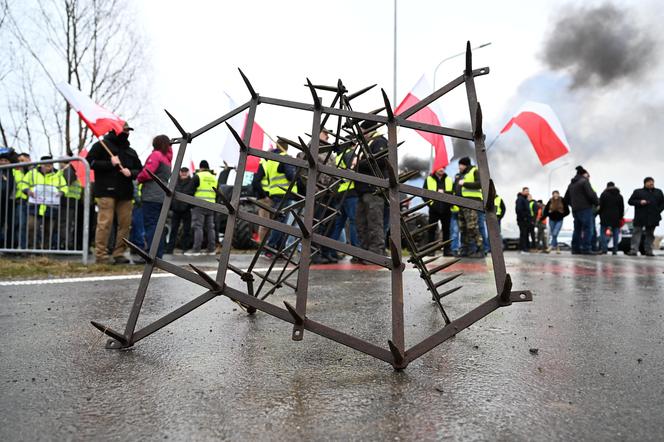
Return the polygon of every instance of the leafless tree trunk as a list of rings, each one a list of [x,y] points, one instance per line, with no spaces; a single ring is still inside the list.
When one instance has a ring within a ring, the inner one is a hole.
[[[14,87],[0,88],[0,115],[3,115],[2,138],[11,138],[4,133],[15,134],[13,139],[30,143],[33,138],[58,153],[64,151],[68,156],[80,152],[91,139],[92,134],[62,97],[55,92],[55,83],[65,81],[87,94],[96,102],[125,118],[136,113],[144,103],[140,98],[146,96],[142,86],[144,69],[143,42],[133,29],[137,29],[130,0],[38,0],[31,6],[18,1],[0,0],[0,32],[0,41],[25,55],[31,65],[24,71],[34,73],[32,82],[26,77],[21,78],[12,65],[8,74]],[[8,119],[4,118],[3,108],[9,112],[19,112]],[[15,104],[19,102],[30,105],[28,109]]]

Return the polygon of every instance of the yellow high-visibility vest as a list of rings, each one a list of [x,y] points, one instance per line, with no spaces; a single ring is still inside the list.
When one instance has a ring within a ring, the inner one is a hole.
[[[496,209],[496,214],[499,218],[502,214],[502,207],[501,202],[502,204],[502,198],[498,195],[496,195],[494,201],[494,205]]]
[[[355,185],[354,181],[343,179],[337,190],[337,193],[341,193],[349,190],[354,189]],[[343,159],[344,155],[341,154],[336,157],[336,163],[337,167],[343,169],[347,169],[348,167]]]
[[[435,191],[439,190],[437,186],[437,180],[433,176],[429,175],[426,180],[426,189],[428,190]],[[453,190],[453,181],[450,177],[446,175],[444,181],[444,192],[452,194]],[[427,204],[432,205],[434,201],[432,200]],[[457,209],[458,212],[458,206]]]
[[[73,183],[67,186],[67,190],[64,196],[71,199],[80,200],[83,188],[79,180],[75,179]],[[57,173],[61,175],[66,183],[66,179],[64,177],[64,171],[60,169]]]
[[[207,170],[201,170],[195,173],[199,179],[199,184],[195,192],[194,196],[209,202],[215,202],[216,198],[216,194],[214,189],[217,185],[217,179],[214,174]]]
[[[26,200],[29,198],[23,190],[28,188],[26,177],[26,173],[18,167],[12,170],[15,183],[15,199],[17,200],[21,199]]]
[[[260,182],[262,190],[267,194],[269,193],[269,180],[266,172],[265,167],[266,160],[263,158],[261,158],[259,164],[259,165],[263,167],[264,175]]]
[[[60,172],[51,172],[44,175],[35,167],[26,174],[26,188],[33,189],[38,185],[51,186],[57,189],[57,191],[66,194],[68,187],[64,178]],[[44,217],[47,207],[45,204],[40,204],[39,209],[39,215]]]
[[[483,199],[482,194],[482,189],[474,189],[466,188],[465,183],[472,183],[477,182],[477,167],[473,165],[468,172],[464,174],[464,186],[462,186],[461,193],[463,197],[473,198],[481,200]]]
[[[269,160],[264,163],[264,169],[269,181],[268,192],[269,196],[278,196],[286,194],[286,192],[289,186],[289,181],[285,174],[278,171],[279,162],[273,160]],[[286,155],[284,151],[281,155]]]

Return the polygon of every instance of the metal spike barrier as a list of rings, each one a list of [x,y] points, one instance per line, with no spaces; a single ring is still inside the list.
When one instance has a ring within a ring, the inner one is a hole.
[[[533,300],[530,291],[512,291],[512,281],[506,271],[498,222],[493,202],[495,189],[490,177],[482,129],[482,112],[476,96],[475,78],[490,73],[488,68],[472,70],[472,54],[468,42],[463,74],[396,116],[385,91],[381,90],[384,107],[370,112],[356,112],[350,105],[351,100],[371,90],[375,84],[350,94],[340,79],[336,86],[314,85],[308,78],[305,85],[312,95],[312,103],[303,103],[261,96],[255,91],[246,75],[240,69],[240,74],[251,96],[251,100],[194,132],[187,132],[171,113],[166,112],[181,136],[172,140],[179,148],[168,184],[153,176],[165,195],[154,238],[162,237],[171,202],[177,201],[212,210],[228,217],[215,278],[191,264],[191,271],[156,257],[158,242],[153,242],[147,254],[128,242],[147,261],[123,334],[92,320],[92,325],[110,337],[105,347],[112,349],[127,348],[218,296],[226,296],[250,314],[260,311],[292,324],[292,340],[303,340],[305,330],[322,336],[389,363],[396,369],[400,369],[498,308],[512,303]],[[307,316],[309,272],[313,257],[321,253],[321,248],[329,248],[388,269],[391,273],[391,337],[384,348],[317,322]],[[428,255],[443,248],[448,240],[417,245],[414,236],[427,232],[434,224],[409,230],[408,223],[423,204],[401,210],[403,199],[409,200],[415,196],[485,212],[495,281],[495,296],[457,319],[450,319],[442,301],[451,302],[461,286],[447,288],[447,284],[461,277],[463,272],[454,273],[435,281],[439,272],[457,263],[460,259],[451,259],[428,268],[435,259],[424,259]],[[398,127],[469,140],[474,143],[483,201],[428,190],[405,184],[412,174],[398,174]],[[175,186],[186,148],[196,137],[224,123],[238,143],[240,152],[231,199],[220,194],[219,203],[212,203],[176,191]],[[328,235],[339,212],[333,203],[337,188],[345,179],[372,185],[389,207],[389,255],[382,255],[331,239]],[[262,104],[312,112],[311,142],[307,144],[299,136],[297,142],[282,137],[278,139],[302,152],[296,158],[255,149],[249,146],[256,109]],[[277,207],[263,207],[259,201],[251,200],[256,206],[268,209],[272,217],[264,218],[240,208],[240,190],[249,155],[297,167],[296,179],[305,183],[305,189],[295,189],[296,180],[291,181],[281,202]],[[417,269],[442,316],[444,325],[438,332],[407,349],[404,334],[403,279],[404,265],[401,250],[405,247],[411,256],[408,260]],[[139,330],[136,325],[153,271],[156,267],[200,286],[205,290],[201,295]],[[454,89],[465,85],[471,125],[470,131],[415,122],[408,118]],[[266,245],[268,235],[257,245],[258,249],[247,269],[241,269],[230,263],[232,239],[237,219],[278,231],[295,239],[275,249]],[[342,154],[351,153],[355,159],[369,166],[370,174],[360,173],[357,168],[340,168],[329,161],[334,150]],[[367,136],[382,125],[387,127],[388,148],[372,154]],[[284,308],[265,300],[283,286],[295,290],[295,306],[283,301]],[[240,137],[226,121],[246,110],[248,114],[244,138]],[[227,269],[236,274],[246,285],[246,292],[227,285]],[[266,272],[255,271],[259,256],[267,251],[273,255]],[[325,107],[317,91],[333,92],[335,96],[329,107]],[[322,129],[334,138],[334,143],[325,144],[316,136]],[[336,130],[323,129],[331,116],[338,117]],[[323,185],[319,177],[324,174],[332,179],[328,185]],[[361,129],[360,122],[374,122],[373,128]]]

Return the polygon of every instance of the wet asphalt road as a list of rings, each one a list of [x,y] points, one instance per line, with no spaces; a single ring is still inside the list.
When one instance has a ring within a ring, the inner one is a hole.
[[[389,365],[308,332],[302,342],[290,341],[291,326],[265,314],[248,317],[226,298],[218,298],[144,340],[129,351],[104,350],[102,336],[88,324],[92,318],[122,331],[139,280],[64,283],[43,285],[0,286],[0,440],[218,440],[426,440],[447,438],[457,440],[663,440],[664,414],[664,258],[589,257],[522,255],[506,254],[515,289],[532,289],[535,301],[502,308],[414,362],[403,372],[395,372]],[[389,273],[371,268],[337,269],[312,270],[308,316],[386,347],[389,334]],[[406,342],[412,345],[444,325],[416,272],[408,271],[405,278]],[[175,278],[153,279],[138,325],[146,324],[203,292],[200,288]],[[465,265],[464,289],[446,299],[452,319],[492,296],[491,277],[477,261]],[[275,304],[295,297],[284,288],[270,299]]]

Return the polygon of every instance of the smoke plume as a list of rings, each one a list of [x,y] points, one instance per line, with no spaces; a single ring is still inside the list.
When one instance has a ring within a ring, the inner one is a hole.
[[[656,39],[648,29],[638,26],[631,11],[620,9],[610,2],[596,7],[585,7],[567,6],[560,14],[545,43],[543,59],[554,70],[567,70],[573,77],[575,87],[595,83],[604,86],[622,78],[638,76],[653,60]]]

